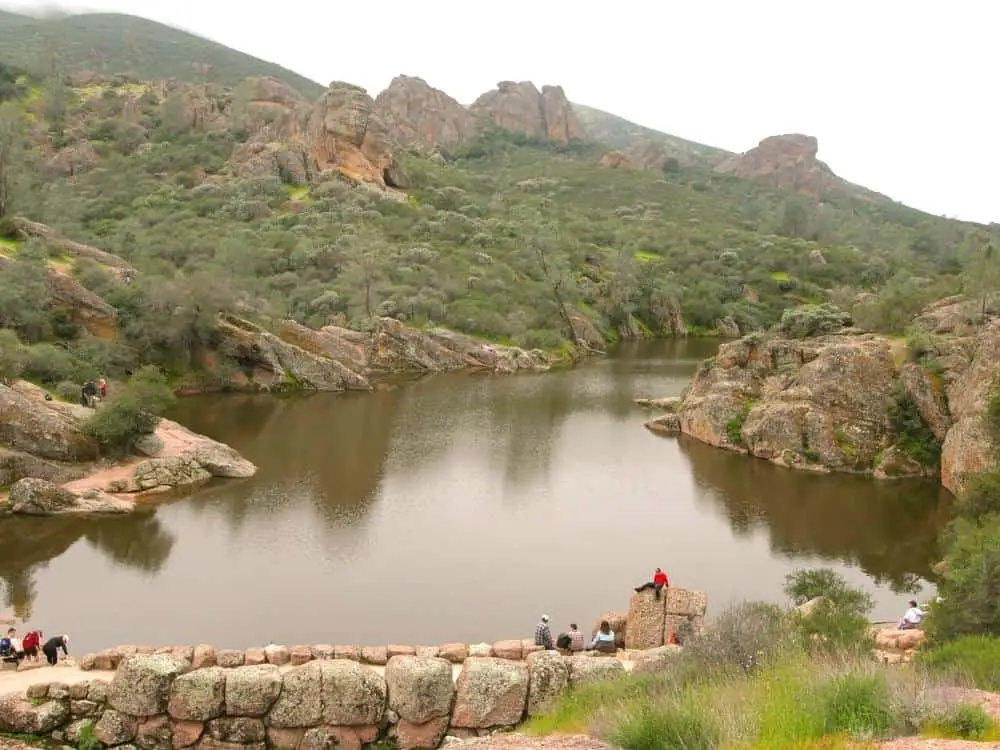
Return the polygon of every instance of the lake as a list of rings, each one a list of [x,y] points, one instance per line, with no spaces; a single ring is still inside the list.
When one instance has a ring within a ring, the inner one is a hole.
[[[531,637],[537,617],[548,612],[557,632],[574,620],[587,629],[602,611],[626,609],[631,590],[661,565],[676,585],[707,590],[710,615],[743,598],[783,602],[782,579],[794,568],[829,565],[876,595],[876,619],[896,619],[910,597],[891,588],[929,573],[938,556],[936,536],[951,515],[951,497],[933,481],[878,482],[860,477],[803,474],[680,438],[658,437],[641,427],[650,414],[632,404],[633,397],[678,395],[716,344],[703,339],[632,344],[573,369],[519,376],[437,375],[370,394],[319,394],[290,397],[227,395],[183,399],[172,416],[191,428],[232,445],[261,468],[253,480],[217,482],[195,493],[128,517],[97,519],[10,519],[0,523],[0,574],[9,607],[47,633],[68,632],[76,654],[124,643],[163,645],[204,643],[235,648],[277,643],[431,644]]]

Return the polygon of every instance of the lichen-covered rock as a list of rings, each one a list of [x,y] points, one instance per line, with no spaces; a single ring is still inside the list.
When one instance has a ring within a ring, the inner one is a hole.
[[[665,613],[669,615],[681,615],[687,617],[705,616],[707,609],[707,594],[703,591],[691,590],[672,586],[665,589],[663,593]]]
[[[581,656],[567,657],[569,664],[569,685],[574,688],[587,684],[617,679],[625,675],[624,666],[620,660],[609,658],[590,658]]]
[[[313,660],[312,646],[298,645],[289,648],[289,663],[295,666],[300,666]]]
[[[529,684],[527,702],[527,715],[533,716],[545,713],[551,709],[556,699],[566,691],[569,679],[569,670],[565,659],[559,654],[553,651],[541,651],[528,655],[527,662],[529,677]]]
[[[268,722],[270,726],[282,728],[309,727],[319,724],[323,713],[322,696],[322,667],[327,662],[311,662],[306,665],[292,669],[283,675],[283,688],[268,715]]]
[[[657,648],[635,653],[634,662],[631,674],[637,676],[661,674],[669,670],[676,662],[677,657],[682,651],[682,647],[675,645],[667,645]]]
[[[469,658],[464,663],[457,684],[457,694],[452,719],[452,726],[464,728],[484,728],[514,725],[520,721],[526,708],[529,681],[528,668],[525,663],[493,658]]]
[[[192,668],[197,670],[206,667],[216,666],[216,657],[214,648],[210,645],[206,644],[201,644],[194,647],[191,662]]]
[[[12,512],[16,514],[42,516],[73,514],[117,514],[133,512],[133,504],[125,500],[94,490],[81,493],[74,492],[42,479],[32,478],[22,478],[10,487],[9,498]]]
[[[144,719],[139,722],[135,740],[135,744],[142,750],[173,750],[173,730],[169,717],[161,715]]]
[[[109,705],[116,710],[129,715],[138,717],[151,716],[165,712],[170,698],[171,685],[182,670],[182,665],[169,654],[149,655],[136,654],[123,659],[109,687],[108,696]]]
[[[386,647],[371,647],[367,646],[362,648],[361,653],[361,661],[365,664],[383,666],[388,663],[388,651]]]
[[[351,726],[380,724],[386,705],[387,687],[385,678],[374,671],[350,660],[319,662],[322,687],[323,722],[330,725]]]
[[[197,721],[205,721],[222,715],[225,699],[226,671],[218,667],[210,667],[192,671],[177,678],[173,683],[167,710],[171,717],[178,720]]]
[[[90,461],[98,459],[99,449],[97,442],[83,431],[81,413],[77,410],[89,411],[82,407],[44,400],[44,392],[32,390],[22,391],[0,384],[0,446],[5,446],[46,460],[59,461]]]
[[[451,664],[442,658],[425,658],[413,656],[394,656],[389,660],[385,671],[388,693],[388,706],[401,717],[415,724],[424,724],[432,719],[449,716],[455,691]]]
[[[469,650],[467,645],[462,643],[450,643],[441,645],[439,648],[438,656],[452,663],[462,663],[469,656]]]
[[[223,742],[245,744],[266,741],[266,732],[264,723],[260,718],[242,717],[226,717],[214,719],[206,724],[205,730],[212,738]]]
[[[279,667],[288,664],[290,660],[290,653],[288,648],[282,645],[270,644],[264,648],[265,655],[268,663]]]
[[[109,747],[129,742],[135,739],[138,729],[138,719],[125,713],[113,709],[109,709],[104,711],[94,728],[94,737]]]
[[[519,660],[523,658],[523,647],[522,642],[519,638],[518,640],[509,640],[499,641],[493,644],[491,648],[493,656],[500,658],[511,660]]]
[[[48,734],[64,724],[71,717],[68,702],[50,700],[36,705],[16,693],[0,696],[0,731],[18,734]]]
[[[653,648],[663,645],[663,635],[665,612],[665,596],[657,599],[653,590],[647,589],[632,595],[627,618],[628,623],[625,641],[627,649],[634,650]]]
[[[223,649],[216,652],[216,663],[219,667],[228,668],[238,667],[244,665],[244,651],[229,649]]]
[[[449,726],[449,717],[440,717],[421,724],[415,724],[404,719],[400,719],[392,728],[391,736],[399,750],[436,750],[440,745]]]
[[[244,716],[255,717],[264,716],[272,707],[282,690],[282,677],[278,668],[272,665],[255,665],[234,668],[226,672],[225,699],[225,713],[230,716]]]

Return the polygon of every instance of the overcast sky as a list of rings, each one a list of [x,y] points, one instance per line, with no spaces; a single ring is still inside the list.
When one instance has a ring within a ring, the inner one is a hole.
[[[365,86],[374,97],[397,74],[417,75],[466,104],[503,79],[562,85],[571,100],[606,110],[652,128],[733,151],[745,151],[770,134],[797,132],[817,136],[821,156],[840,176],[932,213],[985,222],[1000,220],[1000,109],[997,105],[999,3],[994,0],[723,0],[621,0],[602,4],[561,0],[505,0],[497,4],[463,0],[380,0],[374,3],[300,0],[291,3],[203,0],[86,0],[59,4],[64,8],[121,11],[172,24],[282,65],[322,83],[343,80]],[[0,0],[0,6],[14,10],[52,8],[51,2]]]

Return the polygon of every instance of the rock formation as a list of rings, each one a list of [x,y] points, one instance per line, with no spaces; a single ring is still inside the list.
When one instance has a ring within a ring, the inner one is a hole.
[[[573,140],[581,140],[586,136],[562,88],[558,86],[543,86],[541,93],[534,84],[527,81],[518,83],[505,81],[498,84],[497,89],[486,93],[479,97],[472,106],[472,113],[482,117],[499,129],[522,133],[530,138],[565,142]]]
[[[522,370],[544,371],[550,367],[547,356],[541,352],[486,344],[447,330],[417,330],[390,318],[381,318],[370,335],[330,325],[315,331],[292,321],[284,321],[277,335],[270,333],[253,324],[230,316],[220,321],[220,330],[225,340],[224,347],[243,369],[237,387],[253,390],[282,390],[303,388],[324,391],[369,390],[375,377],[394,373],[423,373],[468,370],[484,370],[496,373],[512,373]]]
[[[817,159],[818,143],[816,137],[798,134],[789,134],[767,137],[754,148],[742,154],[732,156],[717,165],[715,171],[762,183],[779,190],[803,193],[818,199],[826,195],[839,195],[874,200],[883,198],[878,194],[848,182],[837,176],[827,164]]]
[[[647,427],[661,433],[682,432],[710,445],[746,453],[790,468],[872,474],[878,478],[940,475],[943,486],[957,494],[970,474],[995,467],[997,450],[984,422],[988,399],[998,376],[1000,357],[1000,321],[991,308],[985,320],[980,314],[981,303],[956,296],[932,305],[916,318],[915,325],[929,335],[928,349],[918,361],[901,361],[894,341],[848,328],[838,333],[799,339],[783,338],[776,334],[754,334],[720,346],[716,356],[703,363],[677,410],[647,423]],[[890,413],[901,398],[910,400],[933,437],[942,444],[940,466],[919,462],[902,446]]]
[[[655,649],[672,643],[674,635],[681,640],[702,630],[707,607],[707,595],[703,592],[668,586],[657,599],[654,590],[648,589],[636,593],[631,597],[627,619],[625,646],[631,650]]]
[[[374,112],[388,130],[396,143],[403,146],[432,150],[438,146],[452,147],[472,138],[476,131],[476,121],[471,112],[445,93],[432,87],[421,78],[401,75],[393,79],[389,86],[376,97],[374,104]]]

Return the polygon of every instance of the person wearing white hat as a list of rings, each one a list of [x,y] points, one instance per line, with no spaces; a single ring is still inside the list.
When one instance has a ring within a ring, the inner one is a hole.
[[[554,650],[554,645],[550,628],[548,624],[549,618],[548,614],[543,614],[539,623],[536,625],[534,639],[535,646],[542,646],[547,650]]]

